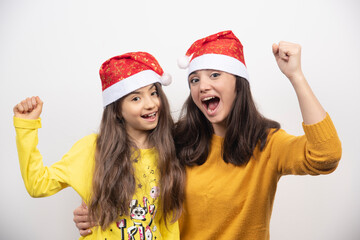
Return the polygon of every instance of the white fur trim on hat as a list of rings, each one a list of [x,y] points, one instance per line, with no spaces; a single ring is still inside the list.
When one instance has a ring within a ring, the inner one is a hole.
[[[246,67],[242,62],[235,58],[226,55],[218,54],[205,54],[195,58],[191,61],[189,65],[188,72],[189,75],[193,72],[198,70],[211,69],[223,71],[235,75],[242,77],[248,80],[249,80],[248,72],[247,71]]]
[[[120,81],[107,88],[102,92],[103,100],[103,106],[105,107],[109,104],[134,91],[137,89],[141,88],[148,85],[156,82],[160,82],[161,84],[161,80],[160,75],[151,70],[144,70],[127,78]]]

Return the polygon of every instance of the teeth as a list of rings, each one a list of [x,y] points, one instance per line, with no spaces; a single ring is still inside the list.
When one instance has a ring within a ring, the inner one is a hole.
[[[146,115],[143,116],[145,117],[151,117],[156,115],[156,112],[153,112],[153,113]]]
[[[216,97],[208,97],[201,100],[203,101],[207,101],[211,99],[214,99]]]

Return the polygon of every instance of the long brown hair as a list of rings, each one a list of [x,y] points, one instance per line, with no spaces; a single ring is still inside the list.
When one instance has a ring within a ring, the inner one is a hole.
[[[255,147],[260,143],[260,150],[264,149],[270,128],[280,129],[280,124],[264,117],[259,113],[255,105],[250,89],[249,83],[246,79],[236,76],[236,97],[234,101],[232,109],[227,118],[227,127],[222,148],[222,156],[224,161],[238,166],[246,164],[250,159],[253,154]],[[185,164],[190,166],[197,165],[202,165],[206,160],[208,156],[210,147],[210,141],[214,132],[212,125],[198,108],[190,95],[184,104],[181,112],[179,121],[175,124],[175,142],[178,158]]]
[[[134,155],[138,149],[129,137],[126,131],[124,121],[121,116],[121,102],[124,97],[108,105],[104,110],[99,133],[96,144],[95,165],[93,180],[93,191],[89,208],[90,217],[94,220],[104,229],[117,219],[119,215],[129,215],[129,204],[135,191],[135,182],[133,165]],[[169,213],[172,212],[172,221],[177,220],[181,214],[184,197],[185,172],[183,167],[177,159],[172,133],[174,125],[170,112],[169,104],[160,84],[155,83],[160,98],[161,104],[159,112],[159,121],[155,129],[151,130],[148,137],[148,141],[158,150],[158,167],[160,171],[160,191],[161,197],[160,203],[165,222]]]

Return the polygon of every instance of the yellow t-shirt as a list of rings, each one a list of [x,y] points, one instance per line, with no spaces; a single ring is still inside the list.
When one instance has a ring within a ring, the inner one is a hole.
[[[41,127],[41,123],[40,119],[34,120],[27,120],[14,117],[14,124],[16,131],[16,140],[19,158],[21,173],[28,193],[33,197],[44,197],[52,195],[61,190],[69,186],[73,187],[85,202],[89,201],[92,188],[92,179],[95,161],[94,157],[97,135],[93,134],[87,136],[76,142],[70,150],[63,156],[61,160],[48,167],[43,166],[42,156],[37,148],[38,140],[37,129]],[[99,226],[92,229],[93,233],[85,237],[80,237],[80,239],[118,239],[146,240],[151,239],[157,240],[164,239],[179,239],[179,234],[178,221],[171,225],[169,220],[166,228],[164,221],[160,221],[161,215],[159,196],[160,192],[159,183],[159,171],[157,168],[157,160],[158,156],[155,148],[151,149],[139,149],[139,155],[134,161],[134,165],[136,184],[136,190],[132,200],[129,204],[130,216],[121,216],[103,232]]]

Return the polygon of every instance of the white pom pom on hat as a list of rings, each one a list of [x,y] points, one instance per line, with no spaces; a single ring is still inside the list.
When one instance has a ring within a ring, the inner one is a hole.
[[[160,79],[162,84],[162,85],[167,86],[171,84],[172,80],[172,76],[168,73],[166,73],[164,72]]]
[[[179,67],[179,68],[184,69],[188,68],[188,67],[190,63],[191,57],[186,55],[181,57],[180,56],[177,60],[177,63]]]

